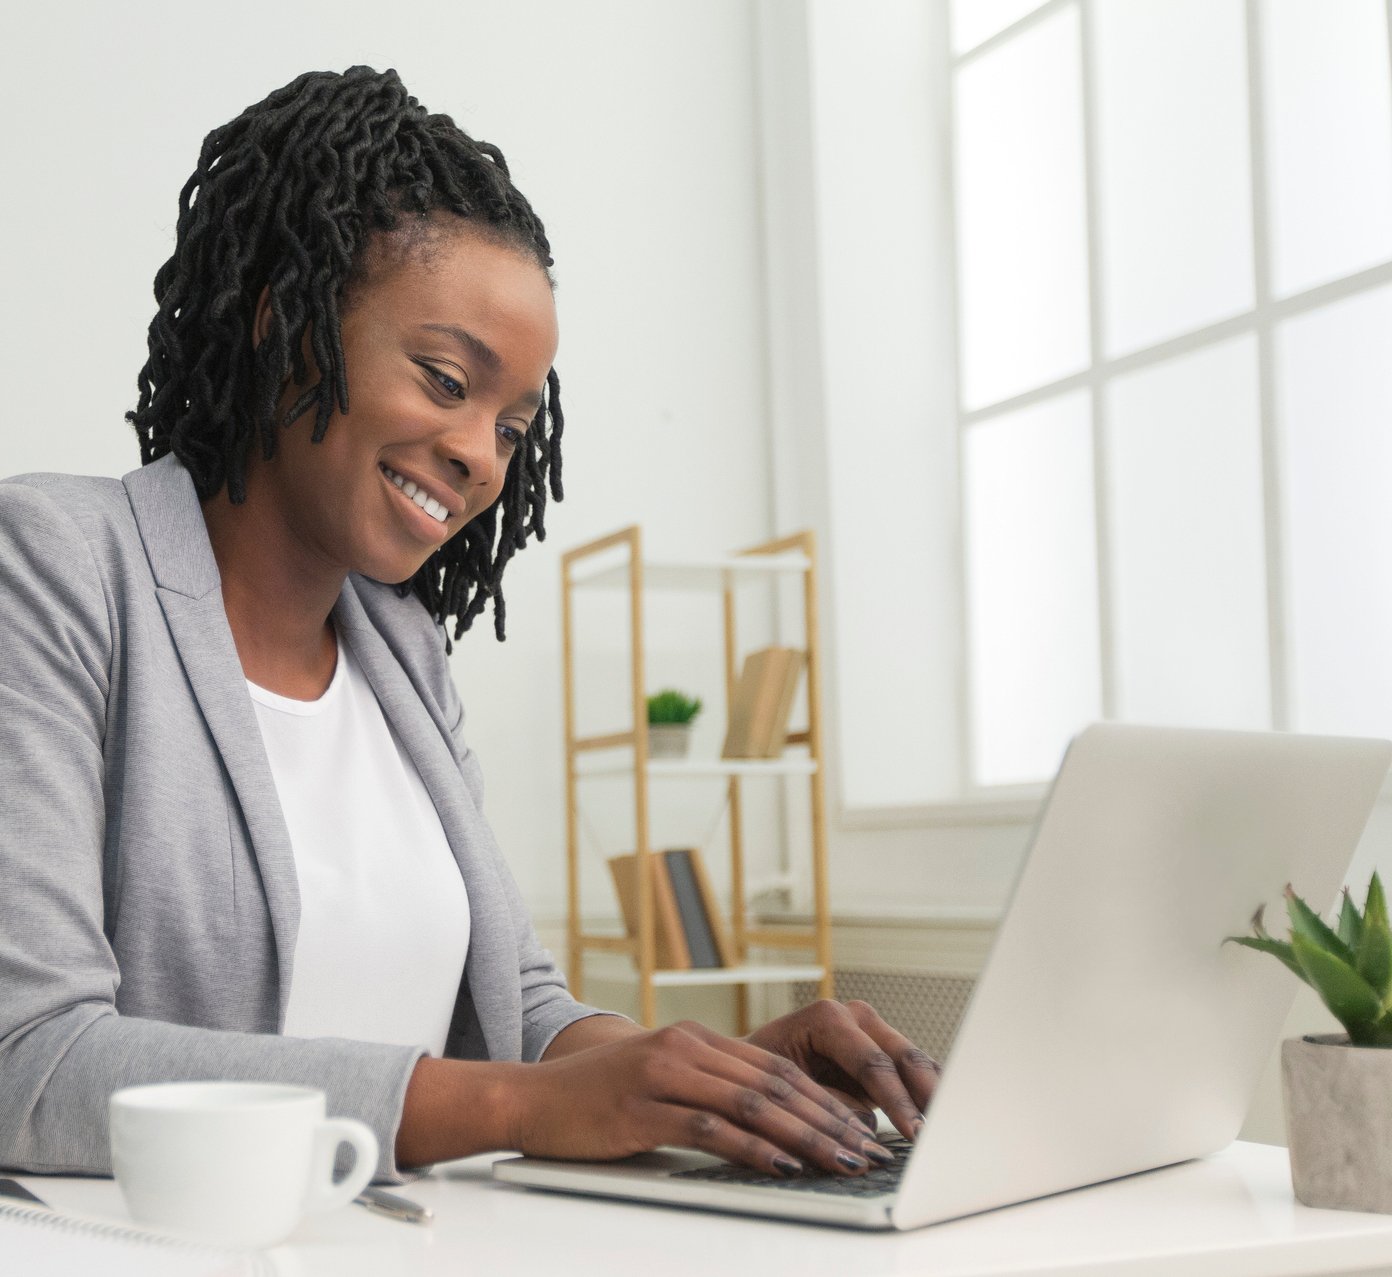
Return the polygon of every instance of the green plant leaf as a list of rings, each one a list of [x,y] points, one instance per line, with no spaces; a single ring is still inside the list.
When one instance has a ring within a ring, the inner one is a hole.
[[[1383,1047],[1392,1047],[1392,1012],[1388,1012],[1371,1027],[1369,1040],[1359,1044]]]
[[[1300,934],[1293,934],[1291,943],[1295,958],[1329,1009],[1348,1031],[1352,1041],[1365,1045],[1382,1015],[1381,999],[1364,978],[1351,966],[1333,953],[1327,951]]]
[[[1363,924],[1365,928],[1376,919],[1386,929],[1389,925],[1387,904],[1383,888],[1378,875],[1375,870],[1371,878],[1363,916]]]
[[[1356,968],[1356,957],[1347,944],[1319,918],[1317,914],[1299,897],[1288,883],[1285,893],[1292,929],[1292,940],[1302,936],[1308,943],[1337,957],[1349,968]]]
[[[1253,937],[1237,936],[1228,936],[1224,942],[1233,942],[1277,958],[1304,982],[1309,983],[1308,977],[1295,959],[1291,944],[1264,936]]]
[[[654,724],[686,723],[692,721],[699,713],[702,707],[701,698],[689,698],[675,689],[664,689],[646,698],[648,722]]]
[[[1357,970],[1379,996],[1383,1011],[1392,1009],[1392,933],[1384,916],[1371,914],[1363,921],[1362,940],[1357,953]]]
[[[1349,890],[1346,886],[1343,890],[1340,915],[1338,923],[1338,935],[1352,951],[1357,952],[1361,941],[1363,926],[1363,920],[1352,900]]]

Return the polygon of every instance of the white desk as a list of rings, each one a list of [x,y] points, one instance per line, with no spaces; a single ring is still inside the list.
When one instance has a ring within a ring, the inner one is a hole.
[[[1285,1277],[1296,1274],[1392,1274],[1392,1217],[1306,1209],[1293,1200],[1285,1149],[1239,1143],[1215,1157],[908,1233],[870,1233],[554,1195],[491,1182],[488,1156],[446,1164],[402,1192],[436,1210],[435,1223],[421,1227],[383,1218],[356,1206],[306,1222],[290,1242],[272,1252],[278,1277],[418,1277],[472,1274],[544,1277],[718,1277],[745,1272],[780,1277],[876,1277],[909,1273],[935,1277],[1065,1277]],[[22,1181],[60,1211],[125,1219],[119,1192],[110,1180],[33,1176]]]

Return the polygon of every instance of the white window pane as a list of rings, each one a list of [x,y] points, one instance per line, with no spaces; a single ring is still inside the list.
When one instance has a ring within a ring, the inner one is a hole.
[[[1273,287],[1281,297],[1392,257],[1392,104],[1389,100],[1386,12],[1383,0],[1266,0],[1261,9]]]
[[[1092,445],[1087,396],[1077,392],[973,426],[964,440],[964,492],[974,780],[982,785],[1036,781],[1052,775],[1073,732],[1100,715],[1099,656]]]
[[[1032,29],[981,56],[958,72],[956,124],[957,218],[962,399],[968,408],[996,401],[1082,369],[1087,362],[1089,341],[1077,14],[1071,7],[1045,19]]]
[[[959,54],[972,48],[1039,7],[1043,0],[953,0],[951,10],[952,44],[954,52]]]
[[[1381,735],[1392,733],[1392,465],[1392,359],[1392,289],[1382,288],[1288,321],[1277,330],[1277,384],[1286,521],[1287,608],[1294,729]]]
[[[1244,18],[1242,0],[1103,0],[1095,5],[1096,128],[1105,346],[1109,354],[1138,349],[1251,307],[1253,299],[1250,174]]]
[[[1271,726],[1261,446],[1255,340],[1243,337],[1118,379],[1108,390],[1106,441],[1111,583],[1119,717],[1134,721],[1197,726],[1262,729]]]

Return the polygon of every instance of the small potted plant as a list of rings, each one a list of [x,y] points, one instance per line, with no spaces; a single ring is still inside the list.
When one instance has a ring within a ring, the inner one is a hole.
[[[651,758],[682,758],[688,754],[691,724],[702,709],[701,698],[690,698],[675,689],[664,689],[647,698],[648,732],[648,753]]]
[[[1336,926],[1330,927],[1287,885],[1286,899],[1291,925],[1290,940],[1277,940],[1266,933],[1260,908],[1252,919],[1253,935],[1227,939],[1275,957],[1316,992],[1348,1032],[1288,1039],[1282,1045],[1282,1075],[1293,1186],[1297,1198],[1308,1206],[1392,1213],[1392,1049],[1392,961],[1392,939],[1385,895],[1377,873],[1373,874],[1361,914],[1345,887]]]

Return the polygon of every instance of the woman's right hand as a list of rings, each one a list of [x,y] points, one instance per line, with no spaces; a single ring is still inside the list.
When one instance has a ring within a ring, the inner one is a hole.
[[[614,1159],[668,1145],[691,1148],[773,1174],[794,1175],[808,1165],[851,1176],[892,1160],[848,1106],[824,1090],[791,1061],[690,1021],[625,1037],[526,1067],[515,1074],[509,1121],[511,1146],[532,1156],[593,1160]]]

